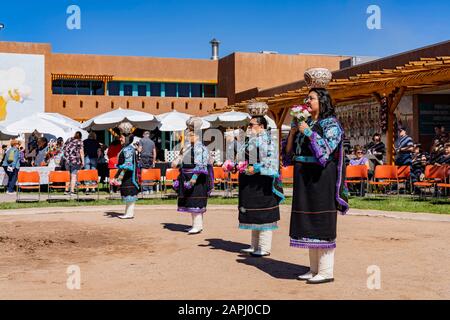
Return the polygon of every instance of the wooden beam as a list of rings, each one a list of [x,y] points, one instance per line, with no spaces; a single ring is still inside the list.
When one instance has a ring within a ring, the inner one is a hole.
[[[386,142],[387,153],[386,158],[386,163],[392,165],[394,162],[394,122],[395,116],[394,118],[394,113],[406,90],[406,87],[401,87],[399,88],[395,88],[388,97],[388,117],[387,115],[388,123],[388,128]]]

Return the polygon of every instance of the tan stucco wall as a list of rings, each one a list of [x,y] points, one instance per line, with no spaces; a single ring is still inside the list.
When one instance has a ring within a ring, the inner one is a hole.
[[[143,57],[121,56],[87,55],[58,54],[53,54],[50,69],[51,73],[101,75],[113,75],[115,80],[117,78],[123,79],[138,80],[171,81],[175,82],[179,81],[194,82],[217,82],[218,62],[210,60],[161,58]]]
[[[155,115],[175,110],[190,114],[202,116],[208,114],[207,111],[215,108],[224,108],[227,104],[227,98],[184,98],[162,97],[130,97],[108,96],[87,96],[65,95],[53,95],[52,103],[47,110],[49,112],[57,112],[63,114],[79,121],[83,121],[100,114],[119,109],[117,108],[127,109],[127,107],[134,110],[148,112]],[[144,109],[142,104],[144,102]]]

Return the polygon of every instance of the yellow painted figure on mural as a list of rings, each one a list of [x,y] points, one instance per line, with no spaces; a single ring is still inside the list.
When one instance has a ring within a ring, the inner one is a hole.
[[[6,70],[0,70],[0,121],[6,120],[7,114],[7,107],[10,102],[16,102],[23,103],[26,98],[30,95],[31,91],[30,87],[23,85],[25,84],[26,74],[22,68],[14,67]]]

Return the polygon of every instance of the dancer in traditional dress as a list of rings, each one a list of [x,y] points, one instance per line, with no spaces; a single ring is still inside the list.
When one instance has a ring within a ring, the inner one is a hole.
[[[337,212],[345,214],[348,210],[347,196],[348,192],[345,186],[345,169],[343,143],[343,129],[336,118],[330,95],[325,88],[331,80],[331,74],[327,69],[316,68],[305,71],[305,80],[311,89],[305,102],[312,116],[306,121],[293,121],[285,152],[293,154],[293,160],[295,160],[293,197],[290,227],[290,244],[294,247],[309,249],[310,271],[303,275],[299,276],[299,280],[305,280],[310,284],[324,283],[333,281],[334,256],[336,244],[336,234]]]
[[[122,219],[134,219],[134,214],[135,204],[138,198],[139,188],[137,172],[137,162],[136,151],[132,144],[131,134],[133,126],[127,122],[119,124],[119,128],[121,133],[120,140],[123,147],[118,156],[118,166],[117,164],[118,171],[115,177],[117,184],[120,184],[120,191],[122,198],[126,205],[125,214],[118,217]]]
[[[252,254],[252,256],[261,257],[270,255],[271,249],[273,231],[278,228],[277,223],[280,219],[279,203],[285,199],[279,177],[279,161],[277,151],[277,142],[273,140],[270,133],[267,129],[267,122],[264,116],[268,110],[267,104],[263,103],[253,103],[248,106],[250,115],[252,115],[248,129],[246,143],[240,151],[239,156],[244,159],[238,164],[239,172],[239,229],[251,230],[251,248],[241,250],[242,253]]]
[[[186,123],[188,128],[187,141],[182,150],[179,157],[171,164],[173,168],[180,167],[180,174],[174,186],[178,194],[178,211],[191,213],[192,219],[192,228],[188,230],[188,235],[197,234],[203,231],[203,216],[206,211],[208,198],[214,186],[213,170],[210,161],[209,153],[207,149],[203,144],[201,140],[201,129],[204,121],[197,117],[191,117]]]

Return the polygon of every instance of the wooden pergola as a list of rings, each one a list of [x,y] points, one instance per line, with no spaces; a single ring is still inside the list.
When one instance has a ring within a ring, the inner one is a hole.
[[[385,97],[387,98],[388,108],[387,153],[387,163],[392,164],[394,160],[394,113],[402,97],[406,94],[410,92],[428,88],[450,84],[450,56],[441,56],[433,58],[422,58],[418,61],[411,61],[403,66],[398,66],[394,69],[388,69],[369,71],[369,73],[359,74],[343,79],[333,79],[330,83],[328,89],[333,99],[334,104],[338,106],[340,103],[376,97],[379,103]],[[296,90],[289,91],[268,97],[259,97],[232,105],[219,109],[213,110],[214,113],[227,111],[231,109],[239,110],[244,108],[249,102],[256,101],[266,102],[269,106],[270,112],[274,119],[279,129],[283,124],[290,108],[294,105],[303,103],[304,98],[308,95],[309,89],[303,81],[303,86]]]

